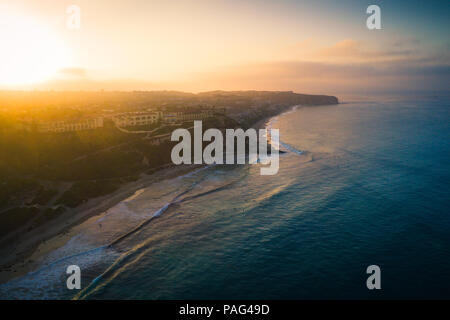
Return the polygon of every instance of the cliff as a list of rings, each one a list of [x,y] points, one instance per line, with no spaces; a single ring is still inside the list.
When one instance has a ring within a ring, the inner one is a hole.
[[[294,94],[298,102],[299,100],[298,104],[311,105],[320,105],[337,104],[339,103],[338,98],[334,96],[320,95],[314,95],[298,94]]]
[[[242,105],[267,104],[267,103],[272,104],[294,105],[298,104],[305,105],[319,105],[338,104],[339,102],[337,98],[333,96],[321,95],[315,95],[295,93],[291,91],[212,91],[208,92],[198,93],[196,97],[197,101],[201,103],[210,103],[216,105],[232,106],[238,104]]]

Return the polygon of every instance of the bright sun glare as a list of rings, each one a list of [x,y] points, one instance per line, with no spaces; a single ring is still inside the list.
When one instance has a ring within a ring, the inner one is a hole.
[[[0,38],[2,45],[0,52],[0,85],[6,86],[13,85],[23,85],[37,83],[47,80],[58,73],[57,72],[67,64],[68,55],[63,45],[54,34],[41,23],[23,15],[13,14],[6,12],[0,12]]]

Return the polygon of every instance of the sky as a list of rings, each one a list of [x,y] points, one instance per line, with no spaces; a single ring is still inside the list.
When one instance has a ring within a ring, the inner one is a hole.
[[[196,92],[214,90],[292,90],[298,92],[328,94],[378,92],[449,91],[450,78],[449,1],[415,1],[343,0],[339,1],[265,0],[16,0],[0,0],[0,89],[85,90],[178,90]],[[366,25],[367,6],[377,4],[381,10],[381,30],[369,30]],[[68,27],[67,23],[73,15],[67,10],[73,4],[80,9],[79,28]]]

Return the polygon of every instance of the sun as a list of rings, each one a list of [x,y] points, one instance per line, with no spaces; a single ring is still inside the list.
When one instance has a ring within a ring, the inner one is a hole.
[[[68,54],[62,42],[53,34],[51,30],[37,20],[18,14],[8,13],[4,11],[0,13],[0,39],[1,43],[0,58],[0,85],[5,86],[12,86],[32,84],[42,82],[49,79],[68,63]]]

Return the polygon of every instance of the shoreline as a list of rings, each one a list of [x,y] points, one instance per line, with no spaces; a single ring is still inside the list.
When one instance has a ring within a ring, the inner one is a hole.
[[[0,285],[21,277],[37,269],[48,254],[66,244],[72,237],[76,235],[81,224],[86,221],[103,213],[128,198],[133,196],[138,190],[142,189],[166,179],[172,179],[184,175],[205,165],[183,165],[179,166],[168,164],[166,168],[162,168],[151,174],[141,174],[138,180],[122,185],[119,189],[112,193],[98,198],[91,199],[84,204],[76,208],[70,209],[56,219],[30,233],[11,240],[20,242],[12,247],[2,247],[0,250]],[[291,110],[296,106],[291,106],[282,110],[277,114],[264,117],[249,126],[256,129],[262,129],[266,127],[267,123],[271,119]]]
[[[202,167],[202,165],[184,165],[180,166],[170,165],[151,174],[142,174],[139,179],[124,185],[114,192],[108,195],[90,200],[86,203],[76,208],[70,209],[54,221],[35,230],[30,234],[26,234],[19,238],[12,241],[21,241],[12,247],[3,247],[0,251],[0,285],[25,275],[39,267],[44,257],[49,253],[67,243],[77,232],[80,225],[84,222],[103,213],[128,198],[132,196],[139,190],[166,179],[173,179],[188,173]]]

